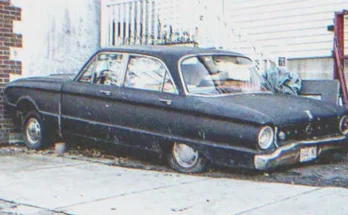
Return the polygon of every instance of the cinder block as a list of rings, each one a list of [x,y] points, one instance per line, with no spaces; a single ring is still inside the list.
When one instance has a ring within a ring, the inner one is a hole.
[[[9,133],[8,139],[9,144],[16,144],[23,143],[23,138],[21,134],[22,133]]]

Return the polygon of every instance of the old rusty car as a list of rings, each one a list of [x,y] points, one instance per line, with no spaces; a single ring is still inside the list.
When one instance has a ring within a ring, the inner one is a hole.
[[[238,53],[220,50],[182,47],[138,46],[123,46],[115,48],[105,48],[96,52],[73,79],[56,76],[24,78],[10,83],[5,90],[5,98],[10,110],[14,110],[21,119],[23,136],[26,146],[31,149],[39,149],[51,142],[52,137],[58,134],[67,142],[71,140],[103,142],[158,152],[166,157],[170,166],[177,171],[189,173],[203,171],[208,162],[220,165],[252,168],[260,170],[266,170],[285,165],[315,160],[327,152],[340,149],[346,144],[348,129],[348,111],[341,107],[321,102],[317,100],[290,95],[281,95],[272,93],[267,86],[267,81],[263,80],[250,59]]]

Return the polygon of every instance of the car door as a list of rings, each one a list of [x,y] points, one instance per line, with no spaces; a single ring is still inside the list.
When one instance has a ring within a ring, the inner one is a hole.
[[[118,138],[117,133],[114,129],[113,125],[119,124],[119,118],[117,112],[119,104],[122,99],[122,90],[120,87],[123,81],[125,68],[128,56],[126,54],[111,52],[100,52],[94,56],[84,68],[78,77],[74,81],[65,83],[62,89],[61,123],[63,136],[78,137],[94,141],[103,141],[112,142],[118,144],[122,144],[122,139]]]
[[[129,128],[130,133],[125,137],[130,145],[134,147],[139,147],[144,149],[158,151],[160,142],[167,137],[170,133],[172,119],[175,115],[175,107],[180,105],[179,103],[183,101],[178,94],[177,89],[167,68],[163,62],[156,58],[149,56],[130,54],[125,77],[123,92],[124,98],[123,96],[124,103],[122,115],[125,118],[123,126]]]

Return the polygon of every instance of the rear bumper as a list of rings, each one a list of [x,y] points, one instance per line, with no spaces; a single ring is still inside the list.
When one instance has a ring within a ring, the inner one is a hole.
[[[300,163],[300,150],[307,147],[316,146],[317,148],[317,157],[320,157],[320,155],[328,151],[343,148],[344,146],[343,141],[347,140],[346,136],[339,136],[323,139],[297,142],[289,144],[285,146],[282,146],[273,152],[269,154],[259,154],[254,156],[254,165],[256,169],[261,170],[265,170],[272,169],[279,166],[287,165],[291,164]]]

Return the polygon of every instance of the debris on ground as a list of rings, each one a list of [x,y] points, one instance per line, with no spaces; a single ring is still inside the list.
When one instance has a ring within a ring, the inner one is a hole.
[[[257,181],[283,183],[316,186],[324,186],[343,187],[348,188],[348,156],[345,152],[344,154],[336,154],[329,159],[280,169],[270,172],[262,172],[253,170],[233,168],[228,168],[212,166],[205,172],[197,175],[211,177],[224,178],[228,178]],[[68,148],[63,156],[72,159],[101,163],[111,166],[117,166],[165,172],[172,175],[181,175],[179,174],[173,174],[173,170],[167,167],[163,160],[152,154],[138,152],[125,150],[112,150],[99,147],[84,147],[77,146]],[[20,153],[33,154],[39,154],[45,156],[60,156],[55,153],[54,147],[39,151],[29,150],[20,145],[13,145],[0,147],[0,156],[5,155],[15,155]]]

